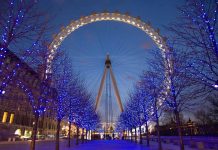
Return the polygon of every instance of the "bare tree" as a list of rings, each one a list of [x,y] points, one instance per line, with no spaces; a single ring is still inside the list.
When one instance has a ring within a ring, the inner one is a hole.
[[[188,69],[187,65],[190,61],[187,56],[189,56],[189,53],[182,50],[176,49],[172,47],[171,47],[169,53],[168,51],[165,55],[168,57],[164,58],[163,58],[160,52],[154,52],[153,55],[154,57],[149,60],[151,68],[152,75],[151,76],[157,80],[159,77],[159,80],[165,82],[163,78],[167,71],[168,78],[170,78],[170,82],[168,84],[164,84],[159,82],[159,86],[160,86],[164,89],[168,89],[167,95],[165,95],[163,91],[160,91],[159,96],[164,98],[161,103],[163,103],[163,109],[169,111],[170,111],[175,115],[176,121],[176,125],[178,132],[178,133],[180,140],[180,150],[184,149],[184,145],[182,135],[181,123],[181,119],[180,117],[182,113],[183,112],[189,110],[194,107],[201,101],[197,99],[203,95],[202,89],[200,83],[195,80],[190,79],[189,76],[190,75]],[[164,59],[168,59],[166,58],[170,58],[171,63],[166,65],[164,62]]]
[[[43,13],[37,10],[37,3],[35,0],[25,1],[18,1],[11,0],[7,1],[1,1],[2,12],[0,12],[0,27],[1,25],[0,33],[2,36],[0,43],[0,47],[8,48],[9,46],[12,47],[20,47],[24,48],[23,46],[25,45],[25,50],[27,45],[30,48],[36,45],[39,40],[45,35],[48,28],[48,21],[50,21],[46,18],[45,13]]]
[[[162,86],[161,86],[163,82],[164,77],[160,78],[161,77],[157,75],[156,72],[146,71],[144,71],[142,76],[141,79],[141,84],[144,91],[144,93],[146,96],[150,101],[150,106],[151,114],[150,114],[155,122],[156,122],[156,129],[157,133],[158,141],[159,150],[162,150],[162,145],[160,136],[160,132],[159,128],[160,124],[159,123],[159,119],[161,115],[162,112],[161,107],[162,107],[160,103],[160,95],[162,90]]]
[[[13,50],[15,52],[19,55],[21,51],[29,51],[36,50],[35,47],[40,44],[42,44],[38,42],[45,37],[48,26],[48,20],[45,15],[45,14],[37,10],[37,2],[33,0],[27,1],[17,1],[11,0],[9,1],[1,1],[1,7],[3,7],[0,12],[0,34],[2,35],[0,41],[1,55],[4,56],[5,52],[9,50]],[[44,65],[44,66],[39,69],[39,73],[41,77],[41,81],[39,95],[40,96],[34,97],[34,102],[31,103],[35,120],[34,121],[31,148],[33,150],[35,149],[35,142],[37,131],[38,124],[38,120],[41,114],[45,111],[48,100],[44,95],[48,95],[49,91],[48,87],[50,82],[45,78],[45,63],[41,62],[40,65]],[[25,55],[22,56],[23,53],[21,53],[21,59],[25,59]],[[15,79],[11,78],[7,78],[9,82]],[[43,57],[44,62],[48,57]],[[29,54],[27,59],[25,60],[29,60],[30,56]],[[47,48],[43,47],[44,50],[47,51]],[[32,57],[36,58],[36,54]],[[16,71],[16,67],[12,70]]]
[[[189,0],[182,6],[178,8],[180,15],[178,19],[173,23],[166,28],[173,33],[170,39],[175,40],[175,44],[179,47],[181,47],[187,52],[189,52],[189,55],[187,55],[189,62],[187,66],[190,78],[197,81],[203,85],[204,85],[204,89],[208,92],[215,90],[218,90],[217,86],[218,84],[218,43],[217,39],[218,33],[217,16],[218,4],[217,0]]]

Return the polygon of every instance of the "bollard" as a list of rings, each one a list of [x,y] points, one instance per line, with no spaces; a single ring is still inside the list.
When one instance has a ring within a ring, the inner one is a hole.
[[[197,142],[196,145],[197,143],[197,148],[200,150],[204,150],[205,148],[204,143],[202,142]]]

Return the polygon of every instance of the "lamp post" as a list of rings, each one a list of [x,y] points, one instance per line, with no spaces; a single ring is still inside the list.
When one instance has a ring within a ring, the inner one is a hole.
[[[142,144],[142,134],[141,131],[142,133],[141,128],[141,123],[144,119],[144,114],[142,112],[140,115],[140,124],[139,128],[140,134],[140,144]]]
[[[192,133],[193,135],[192,129],[193,131],[194,124],[191,120],[190,117],[187,123],[187,125],[190,131],[190,136],[192,140]]]

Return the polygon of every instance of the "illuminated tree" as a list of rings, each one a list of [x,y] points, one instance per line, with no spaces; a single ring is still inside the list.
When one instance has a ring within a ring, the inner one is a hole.
[[[63,54],[59,57],[57,54],[53,62],[52,69],[53,69],[52,80],[52,85],[57,91],[57,102],[55,106],[57,122],[56,141],[56,150],[60,149],[59,148],[59,138],[60,126],[61,122],[67,114],[68,108],[69,107],[68,105],[70,96],[72,79],[73,81],[75,78],[71,69],[70,70],[71,64],[69,63],[69,59],[65,56],[67,55]]]
[[[152,106],[151,108],[152,103],[152,99],[149,99],[149,95],[147,91],[146,90],[145,86],[147,86],[147,85],[143,83],[143,78],[145,77],[141,76],[140,80],[135,88],[136,88],[136,93],[135,93],[138,98],[140,102],[139,103],[141,108],[141,112],[140,117],[142,124],[145,124],[146,133],[147,145],[148,147],[149,145],[149,138],[148,123],[149,119],[152,119],[152,113],[151,115],[152,110]]]
[[[0,12],[0,25],[1,27],[0,32],[2,36],[1,35],[0,47],[6,48],[11,47],[21,47],[25,49],[26,49],[27,44],[31,49],[31,47],[36,45],[39,40],[44,36],[48,28],[48,21],[45,17],[45,14],[37,10],[37,3],[35,0],[25,1],[20,1],[10,0],[8,1],[4,0],[6,1],[1,1]],[[23,47],[25,44],[25,48]]]
[[[41,45],[40,41],[44,38],[48,29],[48,20],[43,13],[37,10],[37,2],[33,0],[27,1],[22,1],[8,0],[10,1],[2,0],[0,7],[0,27],[1,25],[0,32],[1,36],[0,41],[0,69],[2,67],[7,51],[14,51],[22,59],[29,60],[30,56],[28,56],[28,59],[24,58],[28,55],[23,56],[24,52],[28,52],[35,51],[38,47],[38,45]],[[8,83],[12,81],[14,76],[13,74],[19,67],[17,66],[13,68],[13,72],[8,72],[7,76],[1,78],[2,83]],[[0,91],[4,91],[4,89],[8,84],[2,84],[0,87]],[[31,55],[33,59],[37,55]],[[31,66],[33,64],[28,64]]]
[[[186,52],[182,50],[176,49],[173,47],[171,47],[169,52],[167,53],[165,58],[161,57],[161,54],[158,52],[154,52],[153,56],[155,56],[153,58],[148,61],[150,61],[151,73],[149,78],[151,79],[154,78],[154,80],[160,82],[155,85],[155,86],[161,88],[158,96],[159,97],[158,102],[163,109],[169,111],[173,113],[176,119],[176,125],[178,132],[180,144],[180,149],[184,149],[184,145],[182,135],[181,122],[180,117],[182,112],[190,109],[197,105],[198,105],[199,101],[196,99],[202,96],[202,89],[200,84],[196,80],[192,80],[189,75],[190,75],[189,69],[188,65],[190,61],[187,56],[189,56],[189,52]],[[168,84],[163,83],[163,79],[166,77],[161,73],[165,71],[163,70],[169,70],[168,74],[170,78],[170,80]],[[171,60],[169,64],[165,64],[163,59],[169,59]],[[168,91],[162,91],[161,89],[165,89]]]
[[[131,134],[131,141],[132,139],[132,134],[133,136],[132,129],[136,129],[136,125],[135,117],[131,110],[130,102],[129,101],[125,104],[124,109],[124,113],[123,111],[119,117],[118,122],[117,129],[118,127],[118,129],[123,131],[127,129],[128,130],[130,130]],[[135,131],[135,141],[136,139],[136,130]]]
[[[217,20],[218,0],[188,0],[185,5],[179,8],[180,15],[178,19],[167,28],[173,33],[171,39],[175,40],[175,45],[183,49],[190,54],[186,56],[189,60],[187,66],[189,74],[189,78],[190,78],[202,84],[204,91],[210,92],[218,89],[218,40],[217,42],[218,30]]]
[[[78,144],[79,130],[79,128],[82,128],[83,132],[82,137],[82,143],[84,140],[84,130],[96,129],[95,128],[99,123],[99,117],[94,110],[93,101],[90,94],[88,93],[78,75],[76,77],[74,74],[74,80],[73,80],[70,82],[69,83],[70,85],[68,93],[69,93],[69,97],[67,101],[67,117],[69,124],[69,128],[73,122],[74,125],[76,125],[77,131],[76,140],[76,144]],[[69,141],[68,143],[70,147],[70,134],[69,136]]]
[[[153,72],[145,71],[147,72],[143,72],[140,83],[143,90],[143,94],[145,94],[146,100],[150,102],[150,106],[147,107],[147,109],[151,110],[151,112],[150,114],[155,122],[156,122],[156,129],[157,133],[159,150],[162,150],[162,146],[161,142],[159,126],[159,119],[161,115],[162,110],[161,109],[161,102],[160,97],[162,90],[162,86],[164,79],[163,75],[160,74],[162,73]],[[159,74],[160,76],[157,75]]]
[[[26,50],[29,51],[34,50],[35,46],[37,46],[42,38],[44,38],[46,32],[48,28],[48,20],[46,20],[42,12],[37,11],[37,2],[33,0],[27,1],[19,1],[11,0],[9,1],[1,1],[0,12],[0,25],[1,27],[0,32],[1,36],[0,41],[0,55],[2,56],[0,59],[0,65],[1,69],[6,55],[8,51],[12,50],[19,55],[20,51]],[[35,142],[37,130],[38,120],[41,114],[42,116],[45,110],[46,111],[47,104],[49,100],[46,96],[51,92],[49,88],[49,84],[48,80],[41,79],[39,94],[39,96],[35,97],[31,96],[31,90],[25,87],[24,83],[19,83],[19,87],[24,88],[26,93],[29,97],[31,106],[32,104],[34,118],[35,118],[33,127],[31,149],[35,150]],[[7,85],[3,83],[5,83],[9,84],[10,82],[15,81],[14,76],[19,68],[19,65],[17,65],[10,71],[13,71],[1,79],[2,83],[0,89],[2,92]],[[22,60],[25,57],[21,57]]]
[[[141,96],[144,96],[140,94],[142,94],[141,91],[137,85],[136,88],[129,96],[129,98],[127,103],[125,106],[124,112],[122,113],[121,114],[118,121],[118,128],[125,130],[126,129],[131,131],[131,141],[132,139],[132,130],[134,127],[135,131],[135,142],[136,140],[136,128],[139,127],[140,137],[140,144],[142,144],[142,140],[141,127],[144,123],[148,121],[148,115],[143,113],[147,113],[143,110],[147,108],[144,108],[145,99],[143,98],[146,98]]]

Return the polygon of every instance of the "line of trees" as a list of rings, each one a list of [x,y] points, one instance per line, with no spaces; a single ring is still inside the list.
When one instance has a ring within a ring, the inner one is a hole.
[[[93,99],[84,86],[82,81],[80,78],[79,74],[77,74],[73,71],[71,66],[70,61],[66,56],[67,55],[62,54],[61,56],[59,55],[55,55],[58,57],[54,59],[52,66],[53,73],[52,76],[52,87],[53,87],[57,90],[57,94],[56,115],[57,121],[56,144],[56,150],[60,149],[59,148],[59,141],[60,125],[63,120],[67,121],[69,125],[68,141],[68,145],[70,148],[70,141],[71,137],[70,133],[71,129],[71,125],[75,125],[77,128],[77,135],[76,144],[78,144],[78,131],[80,127],[83,131],[82,136],[82,142],[84,142],[84,136],[89,130],[93,130],[98,126],[99,122],[99,117],[96,113],[94,109],[93,103]],[[86,133],[83,132],[86,131]]]
[[[1,36],[0,41],[0,61],[4,62],[5,51],[11,50],[19,56],[21,60],[27,63],[34,71],[38,73],[42,84],[40,85],[37,98],[30,95],[32,89],[24,89],[32,107],[32,113],[34,117],[33,131],[32,134],[31,150],[35,150],[35,144],[38,127],[39,118],[43,117],[46,112],[52,112],[50,118],[51,117],[57,120],[56,144],[56,149],[59,150],[60,125],[62,121],[69,122],[69,140],[68,144],[70,147],[70,137],[71,125],[74,124],[77,128],[77,143],[78,141],[78,132],[81,127],[83,131],[82,138],[84,141],[84,136],[88,131],[96,128],[99,123],[99,117],[94,110],[93,102],[93,98],[87,91],[79,75],[72,71],[72,67],[69,60],[63,52],[57,52],[56,57],[53,63],[53,70],[52,74],[47,74],[46,69],[47,59],[49,55],[48,44],[47,36],[51,28],[49,25],[50,17],[43,12],[40,12],[37,7],[38,2],[34,0],[27,1],[3,0],[0,6],[0,32]],[[17,80],[11,76],[1,77],[0,88],[2,94],[6,94],[3,91],[8,87],[3,84],[5,83],[10,84]],[[19,68],[19,64],[8,73],[13,75]],[[48,92],[53,92],[52,97],[47,98]],[[21,88],[26,83],[19,83]],[[47,87],[51,87],[52,91],[46,90]],[[1,67],[2,63],[0,63],[0,68]]]
[[[217,100],[213,96],[217,95],[218,85],[218,44],[217,40],[218,32],[217,20],[218,2],[217,0],[206,1],[198,0],[190,0],[177,9],[181,12],[179,20],[166,27],[172,34],[168,38],[168,45],[170,49],[165,55],[171,59],[172,64],[164,65],[164,59],[161,53],[154,50],[147,60],[148,60],[150,68],[146,71],[144,71],[134,89],[129,96],[129,100],[125,106],[124,112],[120,115],[117,128],[131,131],[138,126],[140,130],[142,124],[146,126],[147,144],[149,147],[149,133],[147,129],[148,123],[153,121],[156,123],[156,127],[159,150],[162,150],[162,146],[160,138],[159,125],[160,118],[163,113],[170,113],[174,116],[181,150],[184,150],[184,145],[182,131],[181,116],[183,112],[188,111],[196,114],[196,119],[200,119],[204,121],[212,120],[215,121],[217,112]],[[202,110],[196,113],[192,108],[198,108],[200,104],[205,104],[209,107],[208,111],[204,106],[206,120],[204,116],[198,114],[202,114]],[[164,72],[171,69],[173,71],[169,72],[170,82],[170,85],[164,85],[165,76]],[[166,96],[163,90],[168,88],[169,91]],[[141,140],[141,130],[140,133],[140,142]]]

